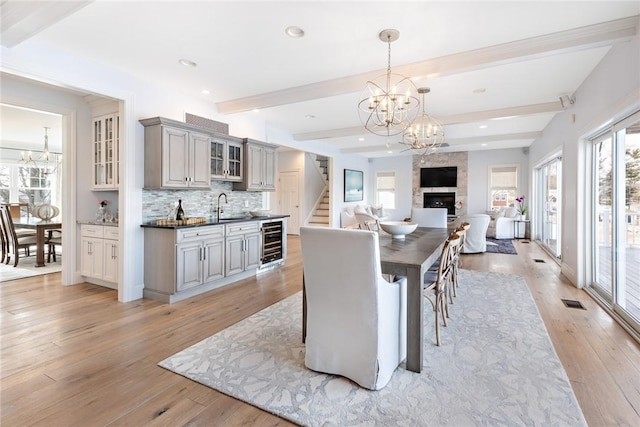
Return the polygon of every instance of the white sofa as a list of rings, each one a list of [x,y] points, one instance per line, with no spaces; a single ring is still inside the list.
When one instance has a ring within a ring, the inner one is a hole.
[[[361,205],[346,206],[341,212],[341,228],[352,228],[357,227],[360,222],[358,218],[356,218],[356,212],[362,216],[368,216],[373,221],[377,221],[386,219],[383,207],[373,207],[369,205]]]
[[[514,221],[520,218],[520,215],[515,207],[508,207],[506,208],[502,208],[498,211],[488,211],[487,214],[491,217],[486,236],[497,239],[514,239],[515,226]]]

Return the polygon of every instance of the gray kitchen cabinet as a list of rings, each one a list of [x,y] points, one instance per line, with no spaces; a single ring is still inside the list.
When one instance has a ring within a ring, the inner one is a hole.
[[[225,225],[212,225],[179,229],[145,228],[145,292],[151,293],[150,297],[165,296],[161,299],[170,300],[171,296],[179,293],[208,285],[215,289],[215,283],[225,277]]]
[[[145,126],[145,188],[170,188],[195,189],[210,188],[211,170],[209,161],[211,146],[211,136],[190,125],[158,117],[139,121]]]
[[[246,222],[237,224],[227,224],[226,237],[225,275],[228,276],[240,273],[260,266],[260,258],[261,238],[259,222]]]
[[[216,180],[235,181],[239,182],[243,180],[243,143],[242,139],[230,136],[219,136],[211,138],[211,151],[210,155],[211,161],[211,178]]]
[[[242,182],[234,182],[233,186],[234,190],[255,191],[275,191],[276,173],[276,146],[269,144],[249,139],[245,139],[245,157],[244,178]]]

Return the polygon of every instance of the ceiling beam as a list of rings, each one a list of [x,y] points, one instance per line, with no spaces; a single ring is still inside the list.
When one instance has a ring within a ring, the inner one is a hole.
[[[455,139],[447,139],[447,147],[455,147],[456,145],[473,144],[478,144],[503,141],[524,140],[534,140],[542,135],[542,131],[535,131],[531,132],[527,132],[507,134],[481,136]],[[346,148],[341,149],[340,152],[344,154],[356,154],[370,152],[380,152],[390,150],[407,149],[407,147],[397,143],[391,143],[389,148],[384,144],[383,144]]]
[[[537,104],[474,112],[459,114],[450,116],[440,117],[437,119],[444,125],[451,125],[497,119],[503,119],[520,116],[548,113],[555,113],[565,110],[559,101],[546,103]],[[347,128],[331,129],[312,132],[294,134],[293,139],[297,141],[302,141],[317,140],[360,135],[364,133],[363,126],[357,126]]]
[[[518,62],[535,57],[540,57],[604,46],[632,38],[636,34],[639,17],[635,16],[611,21],[483,48],[440,57],[394,67],[394,72],[409,76],[413,79],[451,75],[478,69]],[[370,72],[294,87],[257,95],[220,102],[216,104],[218,112],[225,114],[244,112],[345,94],[361,91],[364,82],[383,74],[386,70],[376,70]]]
[[[82,8],[93,2],[95,0],[70,1],[31,1],[3,0],[0,4],[0,23],[1,31],[0,35],[1,45],[5,47],[10,48],[15,46]]]

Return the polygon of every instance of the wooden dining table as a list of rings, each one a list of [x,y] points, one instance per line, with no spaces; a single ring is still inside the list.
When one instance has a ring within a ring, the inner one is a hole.
[[[15,228],[36,229],[36,262],[35,267],[41,267],[45,266],[45,248],[46,238],[45,234],[47,230],[58,229],[62,229],[62,224],[60,221],[48,220],[39,220],[41,219],[30,217],[32,218],[22,218],[13,220]]]
[[[423,318],[423,306],[424,302],[423,289],[424,275],[439,257],[445,242],[451,230],[444,228],[418,228],[413,232],[407,235],[404,239],[394,239],[388,234],[383,231],[379,231],[379,242],[382,273],[407,277],[407,346],[406,369],[414,372],[421,373],[423,366],[423,349],[424,341]],[[306,297],[303,280],[303,342],[306,335]]]

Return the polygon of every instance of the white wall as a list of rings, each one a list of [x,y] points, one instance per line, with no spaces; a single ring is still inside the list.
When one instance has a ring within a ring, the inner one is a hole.
[[[630,41],[621,43],[612,47],[606,56],[575,93],[575,104],[556,116],[545,130],[542,137],[535,141],[530,148],[530,165],[535,166],[561,145],[563,152],[562,215],[562,271],[575,286],[582,287],[586,284],[589,255],[585,237],[589,232],[588,225],[584,218],[590,207],[587,202],[589,193],[585,152],[587,139],[600,129],[621,119],[640,107],[640,43],[637,35]]]
[[[529,199],[531,194],[529,186],[529,157],[522,148],[509,149],[472,151],[468,152],[468,206],[467,213],[472,214],[483,213],[489,209],[489,184],[489,168],[492,166],[505,165],[517,165],[519,173],[518,180],[518,195],[525,194]]]
[[[375,195],[375,177],[377,172],[388,172],[393,171],[396,175],[396,209],[384,208],[386,216],[391,220],[400,220],[411,216],[412,196],[412,178],[413,174],[412,167],[412,156],[404,156],[384,157],[371,159],[370,179],[366,181],[368,194],[370,194],[370,204],[376,204]]]

